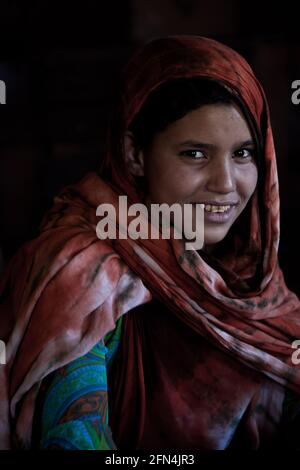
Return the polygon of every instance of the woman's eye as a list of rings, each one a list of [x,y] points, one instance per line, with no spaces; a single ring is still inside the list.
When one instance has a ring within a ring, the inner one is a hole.
[[[190,157],[194,159],[202,159],[204,156],[203,152],[202,152],[199,150],[189,150],[181,152],[181,155]]]
[[[253,157],[254,155],[254,150],[252,149],[241,149],[235,152],[235,156],[242,159],[248,159]]]

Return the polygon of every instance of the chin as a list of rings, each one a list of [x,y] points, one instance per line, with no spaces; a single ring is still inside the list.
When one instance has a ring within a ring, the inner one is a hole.
[[[214,245],[223,241],[226,236],[228,232],[228,230],[220,230],[214,229],[216,230],[212,230],[207,233],[204,234],[204,246],[213,245]]]

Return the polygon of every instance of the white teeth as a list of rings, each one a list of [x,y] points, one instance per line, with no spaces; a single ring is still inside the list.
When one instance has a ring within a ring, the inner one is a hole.
[[[206,205],[205,206],[205,211],[212,212],[224,212],[230,209],[230,205],[222,206],[217,206],[208,204]]]

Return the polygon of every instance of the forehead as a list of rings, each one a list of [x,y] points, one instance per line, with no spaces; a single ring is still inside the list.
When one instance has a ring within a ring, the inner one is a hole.
[[[204,105],[188,113],[180,119],[169,125],[166,129],[168,136],[178,140],[183,138],[188,139],[205,139],[205,141],[219,139],[226,141],[239,138],[246,140],[251,138],[251,133],[248,125],[240,109],[235,104],[211,104],[209,105]]]

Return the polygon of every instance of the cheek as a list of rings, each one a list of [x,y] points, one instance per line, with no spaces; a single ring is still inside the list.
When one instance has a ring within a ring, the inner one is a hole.
[[[258,176],[257,167],[253,165],[252,167],[247,169],[247,171],[243,171],[243,174],[240,175],[238,183],[239,192],[242,198],[246,201],[248,201],[254,192],[256,188],[258,179]]]
[[[193,188],[199,184],[199,177],[197,177],[197,172],[193,171],[192,169],[173,160],[172,165],[170,162],[163,159],[156,158],[152,160],[152,164],[146,167],[146,177],[148,184],[149,191],[152,195],[173,203],[176,200],[180,200],[193,191]]]
[[[149,174],[148,184],[149,192],[153,199],[156,199],[157,201],[171,203],[175,201],[180,200],[181,196],[185,193],[187,186],[186,182],[174,171],[165,171],[161,171],[156,173]]]

